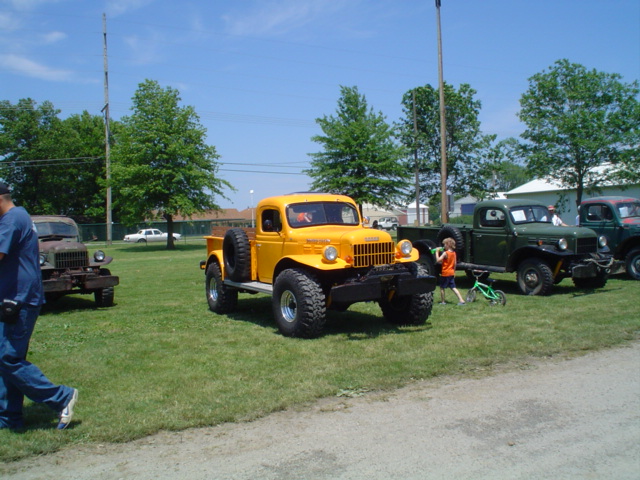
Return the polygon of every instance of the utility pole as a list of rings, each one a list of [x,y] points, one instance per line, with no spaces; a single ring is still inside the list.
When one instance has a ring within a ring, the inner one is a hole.
[[[445,100],[444,91],[443,72],[442,49],[441,27],[440,14],[441,0],[435,0],[436,11],[437,15],[438,58],[439,76],[439,91],[440,113],[441,156],[441,223],[448,223],[447,176],[446,134]]]
[[[415,191],[416,213],[416,219],[414,223],[415,227],[420,225],[420,206],[419,200],[420,196],[419,177],[418,145],[418,134],[416,112],[416,105],[415,88],[412,92],[413,108],[414,137],[414,149],[415,171]]]
[[[106,172],[106,245],[112,245],[112,217],[111,194],[110,149],[110,125],[109,102],[108,79],[108,67],[107,44],[106,15],[107,14],[103,13],[103,51],[104,73],[104,105],[103,110],[105,118],[105,150]]]

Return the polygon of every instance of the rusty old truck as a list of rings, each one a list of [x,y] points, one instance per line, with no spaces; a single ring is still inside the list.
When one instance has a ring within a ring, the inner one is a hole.
[[[54,300],[64,295],[71,294],[93,294],[97,307],[111,307],[114,303],[114,287],[119,284],[119,277],[112,275],[109,269],[104,267],[112,262],[112,257],[108,256],[101,250],[97,250],[90,256],[86,245],[80,241],[78,228],[74,220],[68,217],[60,216],[34,216],[32,218],[37,231],[39,242],[40,265],[45,295],[48,301]]]
[[[254,229],[233,228],[207,236],[207,259],[199,265],[205,273],[205,289],[209,308],[215,313],[228,313],[236,310],[239,292],[262,293],[272,296],[272,309],[279,331],[286,336],[311,338],[322,334],[327,310],[343,311],[356,302],[374,301],[378,303],[385,318],[396,325],[417,325],[425,323],[432,309],[435,278],[427,273],[417,262],[419,255],[408,240],[393,241],[389,233],[367,227],[354,201],[347,196],[321,193],[298,193],[262,199],[256,207],[256,225]]]

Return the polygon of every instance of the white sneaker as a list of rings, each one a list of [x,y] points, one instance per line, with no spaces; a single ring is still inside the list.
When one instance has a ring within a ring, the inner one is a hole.
[[[78,390],[73,388],[73,393],[71,399],[67,405],[60,413],[59,417],[59,421],[57,429],[64,429],[69,426],[74,413],[74,407],[77,402],[78,398]]]

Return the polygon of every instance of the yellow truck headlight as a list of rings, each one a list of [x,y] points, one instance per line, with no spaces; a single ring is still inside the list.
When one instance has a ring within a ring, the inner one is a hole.
[[[413,249],[412,243],[410,241],[406,240],[402,240],[402,241],[398,243],[397,248],[400,254],[401,252],[402,256],[406,257],[410,256]]]
[[[323,255],[324,259],[330,262],[334,262],[337,258],[338,257],[338,253],[337,249],[333,246],[327,246],[324,248]]]

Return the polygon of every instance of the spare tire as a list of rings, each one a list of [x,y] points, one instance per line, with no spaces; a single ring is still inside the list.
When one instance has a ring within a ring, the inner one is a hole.
[[[458,261],[464,258],[463,256],[464,252],[464,237],[461,231],[457,228],[453,226],[449,225],[444,225],[439,232],[437,236],[437,242],[438,246],[442,246],[442,241],[446,238],[451,238],[455,241],[456,245],[456,249],[455,250]]]
[[[246,232],[240,228],[232,228],[227,231],[223,240],[223,254],[226,277],[237,282],[244,282],[250,280],[251,270],[251,256],[250,243]]]

